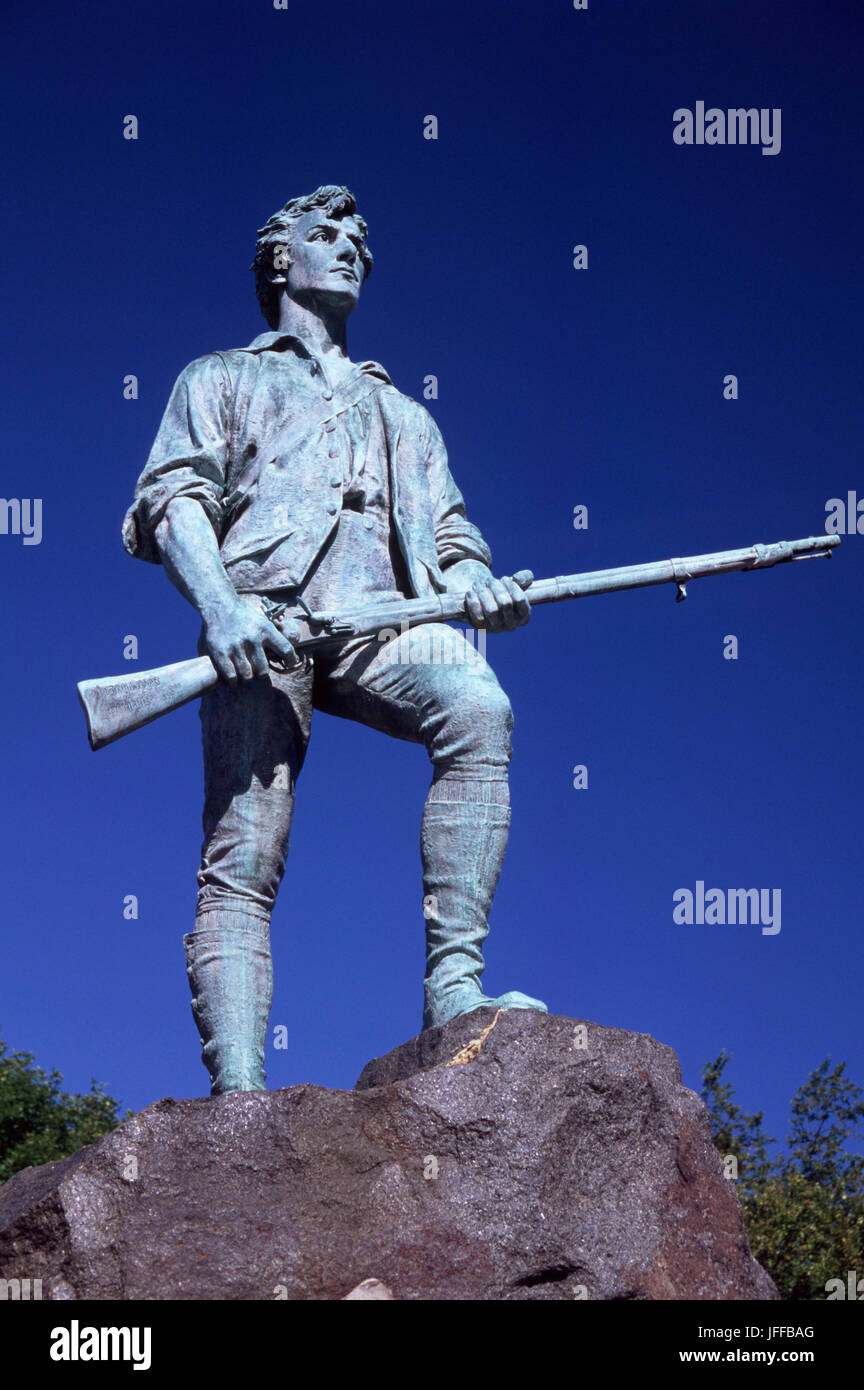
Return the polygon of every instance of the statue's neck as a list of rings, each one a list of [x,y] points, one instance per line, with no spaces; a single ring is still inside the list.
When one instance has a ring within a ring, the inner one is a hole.
[[[281,297],[278,331],[298,337],[317,355],[322,357],[334,352],[338,355],[347,356],[346,320],[344,316],[328,312],[320,306],[301,303],[285,295]]]

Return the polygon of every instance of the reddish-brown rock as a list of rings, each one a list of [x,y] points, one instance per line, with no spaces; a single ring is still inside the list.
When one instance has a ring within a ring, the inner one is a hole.
[[[343,1299],[367,1279],[380,1280],[396,1299],[774,1299],[777,1290],[750,1254],[733,1182],[725,1181],[701,1100],[682,1085],[675,1053],[650,1037],[536,1013],[483,1010],[423,1034],[366,1067],[353,1093],[302,1085],[278,1091],[153,1104],[110,1135],[66,1160],[23,1171],[0,1188],[0,1278],[43,1279],[43,1296],[58,1299]]]

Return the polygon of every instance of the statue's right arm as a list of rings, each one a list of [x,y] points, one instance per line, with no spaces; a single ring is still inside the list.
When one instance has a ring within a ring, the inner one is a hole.
[[[202,616],[206,649],[222,679],[232,684],[268,673],[267,649],[282,656],[289,667],[296,659],[292,646],[258,609],[238,598],[220,558],[219,546],[228,463],[233,387],[223,355],[214,352],[189,364],[176,380],[149,458],[136,486],[135,497],[123,523],[123,543],[129,554],[163,565],[175,586]]]
[[[270,671],[266,651],[276,652],[289,666],[296,662],[296,655],[291,644],[259,610],[239,599],[221,562],[217,538],[207,514],[193,497],[179,496],[169,503],[154,533],[155,543],[167,574],[180,593],[197,609],[203,621],[205,647],[221,678],[230,684],[266,675]]]

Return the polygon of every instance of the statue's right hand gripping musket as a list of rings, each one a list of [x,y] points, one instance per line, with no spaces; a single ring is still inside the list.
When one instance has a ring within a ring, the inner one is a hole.
[[[841,539],[835,535],[822,536],[591,572],[534,581],[527,570],[514,576],[532,606],[603,593],[674,583],[679,601],[686,597],[686,582],[703,576],[768,568],[794,560],[829,556]],[[202,656],[144,672],[82,681],[77,688],[86,719],[91,749],[99,749],[197,697],[219,682],[220,677],[209,656]],[[283,620],[284,605],[271,606],[270,614],[297,652],[331,649],[353,638],[376,635],[387,629],[404,630],[424,623],[466,620],[465,595],[449,592],[411,600],[401,600],[337,615],[302,612]],[[270,665],[280,669],[275,658]]]

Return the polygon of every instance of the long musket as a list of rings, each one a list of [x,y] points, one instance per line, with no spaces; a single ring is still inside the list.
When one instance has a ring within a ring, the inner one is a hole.
[[[789,561],[826,556],[841,542],[838,535],[821,536],[585,573],[528,582],[525,571],[515,576],[531,606],[598,594],[670,583],[677,584],[679,600],[686,596],[686,582],[703,576],[770,568]],[[77,688],[87,723],[90,746],[95,751],[203,694],[221,679],[209,656],[202,656],[144,672],[82,681]],[[298,653],[333,647],[358,637],[371,637],[389,630],[403,631],[423,623],[443,623],[466,619],[465,594],[447,593],[362,608],[338,614],[296,614],[278,625]],[[277,605],[272,612],[275,618],[287,605]],[[274,657],[270,663],[275,670],[284,669]]]

